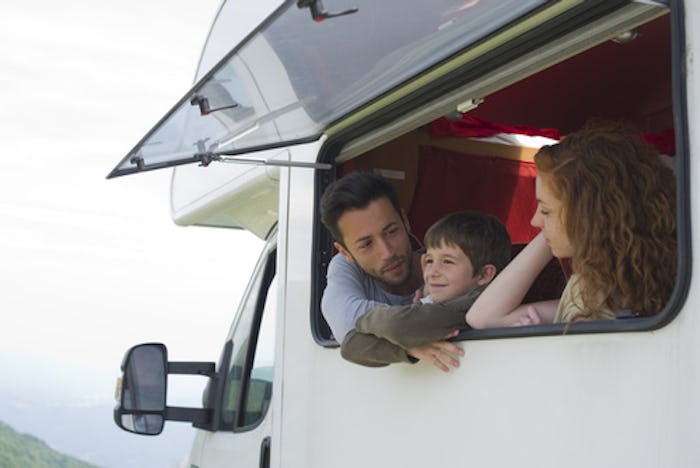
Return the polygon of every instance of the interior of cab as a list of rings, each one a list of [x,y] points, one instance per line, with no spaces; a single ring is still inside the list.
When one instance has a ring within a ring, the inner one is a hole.
[[[506,225],[512,240],[514,255],[538,233],[529,223],[536,207],[534,184],[536,173],[533,157],[540,146],[554,143],[592,120],[618,120],[630,124],[671,163],[675,153],[672,96],[670,15],[665,15],[585,51],[478,100],[462,112],[447,115],[414,129],[339,165],[337,177],[353,171],[368,171],[382,174],[395,186],[414,235],[421,240],[431,224],[448,213],[464,210],[477,210],[494,215]],[[560,296],[570,272],[566,263],[553,260],[533,285],[524,301],[552,299]],[[328,330],[321,325],[318,329],[321,335]]]

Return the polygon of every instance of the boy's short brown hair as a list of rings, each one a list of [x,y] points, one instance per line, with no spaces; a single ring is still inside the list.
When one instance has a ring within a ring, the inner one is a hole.
[[[498,219],[493,216],[474,211],[463,211],[450,214],[440,219],[431,226],[426,233],[424,240],[426,248],[437,247],[444,245],[457,245],[471,261],[475,274],[480,271],[482,267],[488,264],[493,264],[499,273],[509,262],[511,257],[511,239],[505,227]]]

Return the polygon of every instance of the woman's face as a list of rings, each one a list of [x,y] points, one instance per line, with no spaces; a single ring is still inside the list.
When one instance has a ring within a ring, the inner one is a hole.
[[[547,175],[538,175],[536,178],[536,197],[538,204],[536,211],[531,220],[531,224],[535,227],[540,228],[554,256],[560,258],[570,258],[573,254],[573,248],[566,233],[562,203],[553,193],[550,189]]]

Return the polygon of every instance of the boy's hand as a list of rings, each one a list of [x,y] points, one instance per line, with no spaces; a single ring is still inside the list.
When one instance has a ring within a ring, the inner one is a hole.
[[[445,372],[449,372],[449,365],[457,369],[460,365],[458,357],[464,356],[464,352],[462,348],[448,341],[436,341],[436,342],[420,347],[407,349],[407,353],[412,356],[420,360],[431,362],[437,368]],[[446,336],[445,339],[454,337],[459,334],[459,330],[455,330]]]

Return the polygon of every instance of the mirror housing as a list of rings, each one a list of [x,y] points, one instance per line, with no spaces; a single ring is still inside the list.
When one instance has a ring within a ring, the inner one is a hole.
[[[161,433],[166,420],[190,422],[196,427],[208,430],[214,430],[221,416],[219,409],[203,408],[171,407],[167,405],[167,374],[205,375],[211,379],[207,386],[209,397],[206,401],[213,402],[215,408],[219,407],[218,403],[223,395],[223,380],[215,370],[215,362],[169,362],[167,358],[167,347],[160,343],[144,343],[132,347],[126,353],[121,366],[122,376],[118,381],[115,397],[118,403],[114,410],[114,419],[117,426],[129,432],[144,435],[157,435]],[[220,369],[228,369],[233,346],[230,340],[226,344],[222,355]]]

